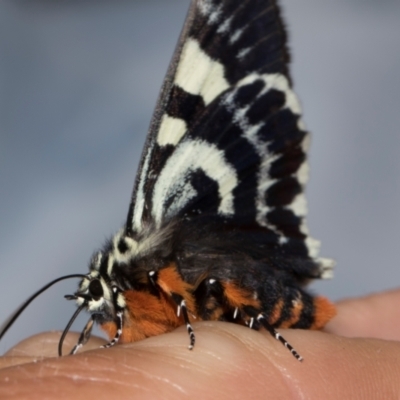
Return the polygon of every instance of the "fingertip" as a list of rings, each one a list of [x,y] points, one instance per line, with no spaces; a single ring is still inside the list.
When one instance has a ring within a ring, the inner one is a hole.
[[[400,340],[400,307],[397,306],[400,304],[400,289],[371,294],[363,297],[346,299],[337,303],[338,314],[325,326],[325,331],[332,333],[349,337],[371,337],[389,340]]]

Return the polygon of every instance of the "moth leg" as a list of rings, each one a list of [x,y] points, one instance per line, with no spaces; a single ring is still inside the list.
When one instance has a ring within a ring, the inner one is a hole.
[[[86,344],[90,337],[94,323],[94,321],[93,316],[91,316],[81,333],[77,343],[76,344],[73,348],[70,353],[70,355],[75,355],[78,350]]]
[[[189,350],[192,350],[195,344],[195,334],[189,319],[188,309],[194,309],[194,302],[193,298],[189,293],[189,285],[185,282],[183,280],[177,270],[175,264],[171,264],[171,265],[159,271],[150,271],[148,274],[148,279],[154,288],[163,293],[173,301],[177,307],[177,316],[182,315],[190,339]],[[187,299],[182,295],[186,295]],[[188,300],[190,304],[188,308]]]
[[[217,320],[226,319],[224,307],[226,301],[224,293],[223,287],[219,281],[213,278],[208,277],[208,278],[202,280],[197,286],[194,292],[194,295],[198,309],[198,312],[201,318],[205,320]]]
[[[124,311],[120,310],[116,313],[116,319],[117,329],[114,337],[111,341],[106,344],[101,346],[101,348],[109,348],[113,346],[118,343],[119,340],[122,333],[123,323],[123,312]]]
[[[187,329],[187,331],[190,339],[189,350],[192,350],[195,344],[195,335],[189,319],[186,303],[184,299],[181,295],[172,292],[171,296],[172,300],[177,304],[177,316],[179,317],[181,312]]]
[[[298,361],[303,361],[303,357],[294,349],[286,339],[269,324],[267,320],[265,315],[263,313],[259,313],[256,318],[267,331],[284,345]]]

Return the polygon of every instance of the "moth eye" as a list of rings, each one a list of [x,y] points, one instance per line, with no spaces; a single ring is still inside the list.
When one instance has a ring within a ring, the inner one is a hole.
[[[124,254],[129,248],[125,240],[123,239],[125,238],[121,238],[118,243],[118,249],[121,254]]]
[[[93,280],[92,280],[89,285],[89,291],[92,296],[97,299],[103,296],[103,289],[101,284],[99,280],[97,279]]]

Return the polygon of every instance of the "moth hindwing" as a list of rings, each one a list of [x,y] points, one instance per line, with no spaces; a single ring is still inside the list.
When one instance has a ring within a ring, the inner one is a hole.
[[[190,349],[196,344],[191,322],[203,320],[231,321],[255,329],[264,328],[288,347],[296,359],[302,359],[275,329],[280,328],[320,329],[335,314],[334,306],[326,299],[309,294],[303,287],[312,279],[332,277],[333,260],[318,258],[319,242],[309,236],[306,224],[306,202],[303,189],[308,177],[307,154],[309,135],[302,120],[301,109],[291,83],[286,33],[276,0],[192,0],[184,27],[162,88],[143,152],[125,225],[92,259],[88,275],[83,278],[77,292],[68,298],[76,299],[80,309],[87,309],[92,315],[72,353],[87,341],[95,321],[110,335],[109,347],[118,342],[129,342],[170,331],[185,323],[190,337]]]

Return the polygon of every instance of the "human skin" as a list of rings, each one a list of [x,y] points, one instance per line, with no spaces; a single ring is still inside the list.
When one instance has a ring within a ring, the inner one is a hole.
[[[196,346],[192,352],[187,349],[188,338],[184,326],[173,332],[134,343],[116,346],[110,349],[98,349],[103,339],[93,338],[79,355],[56,358],[59,332],[49,332],[34,336],[20,343],[0,359],[0,399],[111,399],[182,399],[191,397],[201,399],[293,399],[400,399],[400,341],[400,294],[400,289],[362,298],[342,301],[337,304],[338,314],[327,326],[324,332],[296,330],[279,330],[305,359],[300,363],[277,341],[264,331],[255,331],[231,323],[213,322],[201,322],[194,324],[196,335]],[[77,341],[77,334],[71,334],[66,338],[65,352]]]

